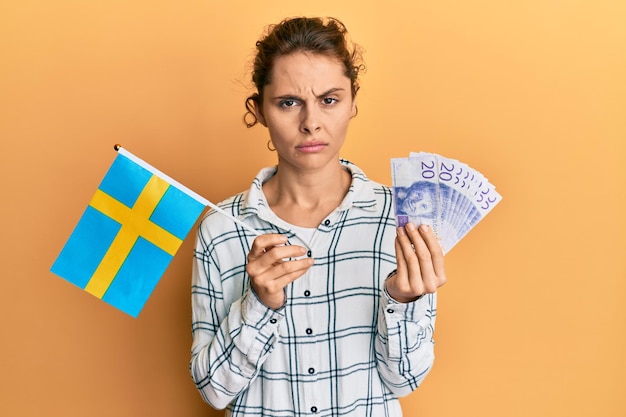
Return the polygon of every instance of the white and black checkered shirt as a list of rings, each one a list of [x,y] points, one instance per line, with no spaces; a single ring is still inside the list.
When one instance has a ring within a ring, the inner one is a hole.
[[[395,417],[403,415],[397,397],[408,394],[418,387],[433,364],[433,335],[436,310],[436,294],[425,296],[412,303],[400,304],[391,299],[384,289],[384,280],[395,267],[394,241],[396,233],[391,190],[368,179],[358,167],[346,161],[341,162],[352,172],[352,184],[341,205],[320,224],[310,242],[301,242],[289,226],[271,211],[261,189],[262,183],[273,175],[276,168],[266,168],[259,173],[249,190],[220,203],[220,207],[262,233],[285,233],[292,243],[306,246],[315,262],[306,274],[286,287],[287,303],[277,311],[266,308],[251,290],[245,270],[246,258],[255,236],[214,210],[201,221],[196,242],[192,288],[192,326],[193,340],[190,372],[205,401],[217,408],[227,408],[226,416],[354,416]]]

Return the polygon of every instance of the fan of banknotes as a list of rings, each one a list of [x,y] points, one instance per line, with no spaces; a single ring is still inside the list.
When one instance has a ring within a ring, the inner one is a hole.
[[[501,201],[502,197],[496,192],[495,188],[481,173],[461,162],[431,153],[422,152],[416,153],[412,152],[408,158],[391,158],[391,165],[396,219],[398,226],[403,226],[409,222],[416,224],[428,224],[439,239],[444,252],[448,252],[481,220]]]

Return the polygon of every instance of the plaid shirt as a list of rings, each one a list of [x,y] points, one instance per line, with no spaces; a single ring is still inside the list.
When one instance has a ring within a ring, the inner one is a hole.
[[[320,224],[309,243],[301,241],[288,225],[270,210],[261,188],[263,182],[273,175],[276,168],[265,168],[257,176],[249,190],[220,203],[221,208],[239,218],[261,233],[285,233],[291,243],[306,246],[316,262],[304,275],[286,287],[287,304],[279,310],[268,309],[260,302],[249,286],[249,278],[245,272],[246,258],[255,236],[215,211],[210,212],[200,223],[194,255],[192,291],[192,328],[193,340],[190,365],[191,375],[203,398],[215,408],[227,408],[226,416],[354,416],[395,417],[403,415],[397,398],[415,390],[428,372],[434,359],[433,336],[436,308],[436,294],[425,295],[413,303],[401,304],[392,300],[384,289],[385,278],[395,267],[394,240],[396,233],[391,190],[368,179],[358,167],[346,161],[341,162],[352,172],[352,184],[341,205]]]

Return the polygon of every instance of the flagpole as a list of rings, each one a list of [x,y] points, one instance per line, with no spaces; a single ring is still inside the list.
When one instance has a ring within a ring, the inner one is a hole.
[[[154,174],[164,179],[184,192],[188,195],[206,206],[210,207],[214,210],[230,219],[255,235],[260,237],[261,233],[257,231],[242,221],[228,213],[216,205],[178,182],[164,173],[155,168],[128,151],[119,144],[115,144],[114,148],[117,152],[133,161]]]

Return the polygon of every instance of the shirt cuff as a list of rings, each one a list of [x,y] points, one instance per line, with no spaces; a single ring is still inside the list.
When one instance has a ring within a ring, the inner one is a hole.
[[[386,339],[388,356],[391,361],[400,362],[406,353],[414,348],[415,343],[423,339],[427,329],[432,326],[433,315],[431,311],[431,303],[435,294],[426,294],[413,302],[405,303],[400,303],[393,299],[384,288],[380,303],[379,324],[379,335]]]
[[[401,303],[400,302],[392,298],[388,292],[387,291],[386,283],[388,279],[397,273],[397,269],[395,269],[389,273],[385,279],[384,283],[383,284],[384,292],[387,298],[393,302],[397,303]],[[419,296],[413,302],[417,301],[423,298],[425,294],[423,294]]]
[[[425,294],[422,295],[412,302],[404,303],[399,302],[392,298],[388,292],[385,285],[383,289],[383,295],[381,301],[381,306],[385,314],[388,323],[393,322],[404,321],[417,322],[424,319],[427,315],[427,312],[430,307],[429,295]]]
[[[275,310],[269,308],[262,303],[252,288],[251,286],[248,292],[244,297],[242,305],[242,313],[243,323],[258,330],[261,330],[269,325],[275,330],[271,333],[278,333],[279,322],[284,318],[285,303],[283,306]]]
[[[233,342],[247,359],[246,361],[240,364],[243,373],[249,377],[259,370],[266,357],[270,353],[278,339],[279,334],[280,324],[284,317],[284,308],[278,311],[270,309],[261,303],[252,291],[247,291],[241,300],[241,310],[240,312],[241,326],[239,334],[233,338]]]

